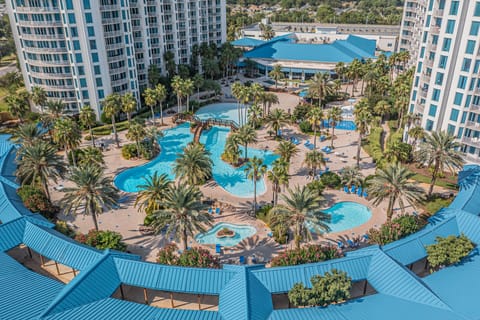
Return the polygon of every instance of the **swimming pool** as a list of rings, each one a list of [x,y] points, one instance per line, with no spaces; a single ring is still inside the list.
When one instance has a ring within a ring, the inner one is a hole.
[[[356,126],[354,122],[354,121],[345,120],[341,120],[335,127],[335,130],[343,130],[352,131],[356,130]],[[330,126],[328,120],[323,120],[324,127],[326,128],[330,128]]]
[[[210,118],[222,120],[232,120],[238,124],[239,124],[239,114],[238,110],[240,109],[245,118],[245,109],[247,108],[236,103],[216,103],[214,104],[206,105],[200,109],[196,112],[196,116],[203,120],[210,119]]]
[[[369,208],[359,203],[353,202],[339,202],[333,206],[323,211],[331,215],[331,222],[327,224],[329,225],[331,229],[330,233],[344,231],[361,225],[367,222],[371,218],[372,214]],[[314,227],[310,226],[308,227],[314,232]]]
[[[128,192],[139,192],[138,186],[144,183],[144,177],[151,176],[155,171],[159,174],[166,173],[172,181],[176,178],[173,173],[174,162],[177,157],[177,154],[182,152],[186,145],[193,140],[193,135],[190,131],[190,126],[187,122],[174,128],[170,129],[164,131],[164,137],[159,139],[161,150],[160,154],[151,161],[143,165],[125,170],[116,176],[114,180],[115,185],[121,190]],[[211,158],[213,161],[213,179],[224,189],[228,192],[238,197],[245,198],[249,198],[253,196],[253,182],[245,177],[244,166],[235,168],[224,162],[221,158],[227,137],[230,131],[228,128],[214,126],[209,131],[203,131],[200,140],[211,153]],[[269,151],[248,148],[248,154],[250,158],[256,156],[262,158],[269,169],[278,156]],[[265,181],[262,179],[257,182],[257,195],[263,194],[266,190]],[[239,148],[244,152],[244,147]]]
[[[219,244],[227,247],[234,246],[244,239],[252,236],[256,233],[256,229],[252,226],[246,225],[238,225],[226,223],[223,222],[216,225],[205,233],[202,233],[195,236],[196,241],[201,244]],[[234,231],[236,234],[232,237],[228,237],[218,238],[216,234],[223,228],[227,228]]]

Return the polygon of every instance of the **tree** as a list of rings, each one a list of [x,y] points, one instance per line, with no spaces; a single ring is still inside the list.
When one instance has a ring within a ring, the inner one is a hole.
[[[152,117],[153,124],[156,125],[155,121],[155,117],[154,108],[157,104],[157,95],[155,90],[151,88],[146,88],[143,93],[144,100],[146,105],[150,108]]]
[[[289,141],[281,141],[275,150],[275,153],[279,155],[284,160],[289,163],[291,159],[292,156],[297,155],[299,151],[296,145]]]
[[[54,125],[54,137],[53,135],[54,142],[64,147],[67,161],[68,159],[68,151],[71,151],[73,165],[76,166],[77,165],[75,151],[79,146],[81,142],[81,133],[80,129],[75,121],[70,118],[65,117],[57,120]]]
[[[410,137],[414,139],[412,145],[412,147],[415,147],[419,139],[423,139],[426,135],[426,134],[425,130],[421,127],[420,126],[416,126],[412,128],[408,131],[409,138]]]
[[[94,137],[92,128],[96,123],[96,116],[94,110],[88,105],[84,105],[80,110],[79,119],[82,125],[87,128],[89,129],[90,137],[92,142],[92,146],[95,147],[95,137]]]
[[[352,94],[353,98],[355,96],[354,92],[356,91],[356,85],[362,71],[362,63],[356,58],[348,65],[346,74],[352,81]]]
[[[278,82],[280,80],[284,77],[284,74],[282,70],[282,66],[280,64],[276,64],[272,67],[274,68],[269,72],[269,77],[271,77],[275,82],[275,88],[277,88]]]
[[[131,125],[131,115],[137,108],[137,101],[133,94],[129,92],[127,93],[121,97],[121,110],[128,115],[127,116],[127,117],[129,125]]]
[[[294,238],[296,247],[299,248],[302,241],[307,240],[311,240],[312,236],[309,226],[318,232],[328,232],[331,228],[326,224],[330,222],[331,216],[322,212],[320,208],[322,202],[322,198],[310,190],[305,186],[301,187],[297,186],[293,189],[288,189],[288,195],[282,195],[283,204],[277,205],[272,208],[270,212],[272,217],[271,220],[272,228],[281,225],[288,225],[288,227],[293,229]]]
[[[43,113],[43,108],[47,102],[47,95],[45,91],[42,87],[34,86],[31,91],[30,96],[30,97],[32,101],[35,105],[40,107],[41,112]]]
[[[222,155],[222,160],[234,165],[238,164],[241,154],[241,152],[239,148],[239,145],[241,142],[237,133],[231,133],[227,138],[225,146],[224,152]]]
[[[352,279],[348,276],[346,272],[332,269],[331,273],[327,271],[324,276],[316,275],[312,276],[310,280],[312,284],[311,288],[305,287],[303,283],[295,283],[291,290],[288,293],[289,301],[296,306],[319,306],[323,307],[335,303],[339,303],[345,301],[350,298],[350,290],[352,286]]]
[[[104,176],[103,168],[93,165],[88,165],[73,168],[67,179],[73,183],[73,187],[64,188],[65,194],[62,199],[62,203],[65,207],[65,212],[70,213],[76,213],[80,212],[91,216],[94,224],[95,230],[99,231],[97,219],[98,215],[106,210],[110,210],[118,205],[119,191],[113,184],[112,178]]]
[[[322,152],[316,150],[312,150],[306,153],[304,162],[311,170],[314,177],[316,176],[316,169],[320,167],[321,165],[325,165],[326,163]]]
[[[436,243],[426,246],[427,255],[427,259],[432,269],[436,269],[460,263],[462,259],[469,255],[475,247],[474,243],[469,238],[463,234],[459,236],[451,235],[447,237],[436,236]]]
[[[187,112],[191,111],[190,110],[189,106],[190,102],[190,97],[193,93],[194,89],[194,83],[192,79],[186,79],[184,80],[183,81],[183,91],[186,97],[186,102]]]
[[[170,186],[165,194],[162,204],[164,208],[154,212],[152,215],[152,220],[151,225],[154,229],[156,233],[160,233],[162,229],[166,229],[166,234],[175,234],[176,239],[181,239],[184,249],[187,249],[188,243],[188,236],[193,236],[199,232],[205,232],[205,226],[210,226],[212,218],[206,210],[206,205],[201,202],[202,194],[196,186],[181,184]]]
[[[322,123],[324,115],[322,110],[320,107],[316,107],[312,106],[312,107],[308,112],[307,114],[308,120],[312,127],[314,131],[314,146],[313,150],[316,150],[317,134],[317,130],[318,126]]]
[[[418,150],[415,155],[416,160],[422,165],[432,168],[433,166],[432,176],[428,193],[429,198],[432,194],[433,188],[440,173],[442,173],[447,170],[451,171],[453,173],[455,169],[460,169],[464,163],[464,161],[460,153],[457,151],[460,147],[459,143],[455,142],[455,137],[445,132],[433,132],[425,137],[425,142],[421,143]]]
[[[252,126],[248,125],[241,126],[237,133],[239,139],[244,146],[245,150],[245,160],[248,160],[248,144],[253,143],[257,141],[257,134],[255,130]]]
[[[319,101],[318,105],[320,109],[323,109],[323,105],[322,103],[326,96],[333,94],[334,90],[333,89],[333,84],[330,80],[329,74],[325,73],[316,73],[312,79],[309,85],[308,90],[308,95],[313,98],[317,98]]]
[[[357,152],[356,161],[357,159],[357,168],[360,168],[361,148],[362,141],[363,137],[367,134],[370,125],[372,121],[373,117],[369,110],[367,109],[355,109],[355,120],[356,130],[358,131]]]
[[[279,134],[282,127],[288,123],[287,116],[285,112],[281,109],[273,109],[273,111],[268,115],[267,120],[267,127],[271,128],[275,132],[275,136],[279,138]]]
[[[397,201],[402,213],[404,213],[405,205],[405,200],[409,205],[414,206],[424,199],[424,190],[415,182],[411,182],[412,178],[415,174],[402,166],[398,163],[389,165],[384,169],[378,169],[373,179],[369,183],[368,190],[370,197],[372,197],[374,205],[378,205],[385,200],[388,200],[387,213],[387,221],[391,221],[394,207]]]
[[[342,110],[339,106],[334,106],[334,107],[328,110],[327,115],[328,120],[332,130],[331,139],[331,147],[333,150],[334,146],[334,131],[336,126],[343,120],[342,114]]]
[[[267,172],[267,178],[272,184],[272,199],[273,205],[277,205],[278,201],[278,193],[281,191],[280,186],[283,185],[288,184],[289,177],[288,176],[288,167],[282,165],[280,162],[274,161],[273,166],[271,170]]]
[[[261,124],[261,120],[263,116],[263,111],[261,107],[257,104],[253,104],[248,110],[248,124],[255,128],[259,128]]]
[[[261,37],[268,41],[269,40],[275,37],[275,32],[272,27],[272,26],[268,24],[266,25],[262,23],[260,23],[259,26],[261,33]]]
[[[184,149],[183,153],[177,155],[177,157],[173,171],[177,178],[190,185],[200,185],[204,183],[212,177],[212,170],[213,162],[210,157],[210,152],[206,150],[204,146],[200,144],[189,144]]]
[[[144,183],[138,186],[139,191],[137,194],[135,203],[134,207],[138,206],[138,210],[144,210],[147,215],[149,215],[156,211],[160,209],[166,193],[169,189],[171,182],[166,174],[158,175],[158,172],[154,172],[152,176],[143,177]]]
[[[118,94],[114,93],[107,96],[103,102],[103,112],[105,113],[106,117],[110,117],[112,122],[112,126],[116,143],[118,148],[120,147],[117,130],[116,127],[115,118],[119,112],[121,107],[121,98]]]
[[[279,102],[278,96],[274,93],[268,92],[263,92],[260,97],[259,100],[260,104],[261,102],[263,106],[263,115],[269,115],[270,113],[270,109],[273,103],[274,104],[278,104]]]
[[[163,109],[163,103],[167,96],[167,92],[166,87],[162,84],[158,84],[155,88],[155,90],[157,101],[159,104],[160,108],[161,126],[165,125],[164,124]]]
[[[24,91],[24,93],[16,93],[12,95],[8,95],[5,99],[6,105],[7,103],[8,110],[12,115],[13,116],[19,119],[22,124],[24,120],[23,120],[25,116],[30,109],[29,103],[28,100],[28,92]]]
[[[197,97],[196,95],[197,100],[200,100],[200,96],[199,94],[200,90],[204,84],[205,83],[205,79],[204,78],[201,74],[198,73],[194,75],[193,79],[194,87],[197,91]]]
[[[161,75],[159,71],[158,66],[154,64],[151,64],[148,68],[147,74],[148,78],[149,87],[152,88],[156,86],[160,81],[161,77]]]
[[[126,138],[130,140],[135,142],[137,151],[137,156],[140,157],[141,152],[140,141],[144,139],[146,136],[146,131],[144,125],[137,122],[130,124],[128,131],[126,135]]]
[[[353,167],[344,167],[341,172],[340,175],[341,183],[349,188],[353,185],[358,186],[363,185],[364,178],[362,174],[360,173],[358,169],[352,166]]]
[[[179,75],[173,77],[171,85],[173,90],[175,93],[177,97],[177,112],[180,113],[181,103],[182,105],[182,99],[185,95],[184,86],[184,81]]]
[[[175,75],[176,69],[175,55],[174,54],[172,51],[165,51],[163,57],[164,58],[165,70],[166,70],[169,77],[171,78]]]
[[[48,112],[50,115],[54,120],[59,119],[62,115],[65,109],[65,104],[60,100],[48,100],[47,103],[47,108]]]
[[[263,176],[266,173],[267,169],[266,165],[264,165],[262,159],[255,157],[254,157],[248,161],[245,170],[248,179],[253,181],[254,187],[254,191],[253,210],[253,214],[255,217],[257,207],[256,203],[257,189],[256,187],[257,183]]]
[[[91,165],[95,165],[101,167],[103,167],[105,164],[104,158],[102,152],[99,148],[91,146],[81,149],[80,158],[78,162],[80,166]]]
[[[50,199],[50,195],[48,189],[48,181],[53,180],[56,184],[57,178],[62,177],[65,171],[65,165],[62,159],[62,157],[56,154],[56,149],[48,143],[43,141],[40,141],[30,146],[26,146],[20,150],[19,156],[17,160],[18,167],[16,173],[23,186],[25,184],[35,185],[39,182],[49,201]]]
[[[25,123],[16,128],[11,138],[14,143],[21,145],[21,148],[31,146],[36,143],[42,140],[45,133],[36,123]]]

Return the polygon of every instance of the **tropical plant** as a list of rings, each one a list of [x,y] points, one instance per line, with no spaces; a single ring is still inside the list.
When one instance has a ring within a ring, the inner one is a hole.
[[[387,221],[391,221],[395,204],[398,202],[401,212],[404,213],[405,205],[405,201],[412,206],[422,201],[424,197],[424,190],[416,183],[411,181],[414,174],[410,171],[398,163],[389,165],[384,169],[378,169],[373,179],[369,181],[368,191],[373,200],[373,205],[378,205],[385,200],[388,200],[387,213]]]
[[[267,170],[267,166],[263,163],[262,159],[255,157],[254,157],[248,161],[246,165],[245,169],[244,169],[248,179],[252,181],[254,186],[253,212],[254,217],[255,216],[257,205],[256,198],[257,200],[257,183],[263,176],[266,172]]]
[[[239,137],[236,133],[231,133],[228,137],[226,141],[224,152],[222,155],[222,160],[234,165],[238,164],[241,154],[239,147],[240,142]]]
[[[60,145],[65,149],[66,158],[68,161],[68,151],[72,151],[72,157],[73,165],[76,166],[77,164],[75,153],[74,151],[78,148],[81,142],[81,133],[80,129],[75,121],[70,118],[65,117],[57,120],[54,125],[54,133],[53,138],[54,142]]]
[[[272,216],[271,221],[272,228],[279,225],[288,225],[293,231],[295,244],[298,249],[302,241],[308,240],[312,240],[311,228],[317,232],[328,232],[331,228],[326,224],[330,222],[331,216],[322,212],[320,208],[322,202],[322,198],[304,186],[301,187],[297,186],[293,189],[288,189],[288,195],[282,195],[282,199],[285,203],[273,207],[270,212]]]
[[[75,235],[75,240],[79,242],[101,250],[110,249],[120,251],[126,251],[127,246],[122,240],[122,235],[117,232],[106,230],[90,230],[87,235],[81,234]]]
[[[30,109],[28,98],[28,92],[24,91],[24,92],[17,93],[10,95],[8,95],[5,99],[8,109],[11,115],[20,120],[22,124],[25,116]]]
[[[425,220],[412,215],[402,214],[383,224],[377,229],[372,227],[367,233],[369,242],[373,244],[385,245],[403,238],[409,235],[417,232],[426,225],[426,221]]]
[[[455,137],[444,132],[433,132],[426,136],[424,142],[419,145],[419,149],[415,155],[416,160],[422,165],[432,168],[432,176],[428,193],[429,198],[432,195],[434,186],[439,175],[440,174],[447,170],[451,171],[453,173],[455,169],[460,169],[464,163],[464,161],[461,155],[458,151],[460,145],[455,141]]]
[[[363,175],[359,172],[358,168],[352,167],[344,167],[341,172],[340,175],[342,185],[346,186],[349,188],[353,185],[358,186],[363,184],[364,179]]]
[[[339,106],[335,106],[327,111],[327,118],[330,126],[332,130],[331,139],[331,148],[334,148],[334,139],[335,137],[334,132],[335,128],[343,118],[342,115],[342,110]]]
[[[276,64],[272,67],[274,68],[269,72],[269,77],[271,77],[275,82],[275,88],[279,87],[278,86],[278,81],[282,79],[284,76],[284,74],[282,70],[282,66],[280,64]]]
[[[19,151],[19,155],[17,162],[18,167],[15,175],[18,177],[22,184],[27,184],[34,185],[39,182],[48,199],[50,200],[50,194],[48,190],[48,181],[51,180],[56,182],[58,177],[62,177],[65,171],[65,165],[61,156],[57,155],[57,151],[53,146],[48,143],[43,141],[40,141],[30,146],[26,146]]]
[[[137,150],[137,154],[139,157],[141,153],[140,146],[140,141],[146,137],[146,131],[144,125],[141,124],[137,122],[130,124],[126,137],[128,139],[135,142]]]
[[[415,147],[419,139],[423,139],[426,135],[426,134],[425,130],[421,127],[420,126],[416,126],[409,129],[408,133],[409,137],[413,138],[413,141],[412,146]]]
[[[321,182],[323,186],[333,189],[339,189],[341,186],[341,179],[339,175],[334,172],[330,171],[326,172],[324,172],[320,177],[320,182]]]
[[[155,126],[155,118],[154,107],[156,106],[157,102],[157,93],[155,89],[150,88],[146,88],[143,93],[144,100],[146,105],[150,108],[152,117],[152,120]]]
[[[250,125],[255,128],[259,128],[261,124],[261,120],[263,116],[263,111],[261,107],[257,104],[253,104],[248,110],[248,125]]]
[[[248,125],[241,126],[237,133],[239,141],[244,145],[245,151],[245,160],[249,159],[248,158],[248,144],[253,143],[257,141],[257,134],[255,130],[252,126]]]
[[[194,89],[194,83],[192,79],[186,79],[184,80],[183,81],[183,90],[184,94],[186,97],[186,104],[187,112],[191,111],[190,110],[190,106],[189,108],[190,102],[190,97],[193,93]]]
[[[205,226],[211,226],[211,217],[206,210],[206,205],[201,202],[202,194],[196,186],[183,184],[171,185],[170,186],[164,196],[163,204],[163,209],[156,211],[152,214],[152,220],[150,225],[153,227],[156,233],[160,233],[164,229],[166,229],[166,234],[175,234],[176,239],[181,239],[184,249],[187,249],[188,243],[188,236],[192,236],[199,232],[205,232]]]
[[[11,138],[14,143],[19,144],[23,147],[30,146],[42,140],[45,133],[36,123],[25,123],[16,128]]]
[[[173,243],[172,243],[160,249],[157,255],[157,262],[161,264],[178,266],[203,268],[218,269],[220,268],[220,263],[218,257],[211,254],[209,250],[201,248],[188,248],[177,255],[178,247]]]
[[[476,245],[467,237],[463,233],[459,236],[451,235],[447,237],[436,236],[436,241],[437,243],[426,246],[427,256],[427,260],[433,270],[459,263],[460,263],[462,259],[469,255]]]
[[[289,163],[291,159],[294,155],[298,154],[299,151],[296,145],[289,141],[281,141],[275,150],[275,153],[279,155],[284,160]]]
[[[111,118],[112,126],[116,143],[118,148],[120,147],[116,125],[115,120],[115,118],[119,112],[121,107],[121,100],[122,100],[120,95],[114,93],[107,96],[103,102],[103,112],[105,116]]]
[[[40,107],[41,112],[43,113],[43,108],[47,102],[47,96],[46,92],[42,87],[34,86],[31,91],[30,96],[31,99],[34,104]]]
[[[263,92],[259,98],[259,102],[262,104],[263,108],[263,115],[269,115],[270,113],[270,109],[273,103],[274,104],[278,104],[279,102],[278,96],[274,93],[268,92]]]
[[[327,245],[307,245],[300,248],[287,250],[272,259],[270,263],[270,267],[276,267],[298,265],[302,264],[319,262],[339,258],[343,256],[342,252],[333,246]]]
[[[314,146],[313,150],[316,150],[317,136],[317,130],[318,126],[322,123],[324,115],[323,112],[320,107],[315,107],[311,106],[313,107],[308,111],[307,115],[306,115],[310,124],[314,131]]]
[[[288,184],[289,177],[288,176],[288,168],[280,164],[280,162],[275,161],[271,170],[267,172],[267,178],[272,184],[272,201],[273,205],[277,205],[278,201],[278,195],[281,190],[281,185],[285,185]]]
[[[361,111],[355,112],[355,120],[356,130],[358,131],[357,152],[356,160],[357,162],[357,168],[361,167],[360,166],[361,150],[362,139],[367,133],[373,117],[369,110],[367,109],[357,109]]]
[[[139,190],[137,194],[135,203],[134,207],[138,206],[138,210],[144,210],[147,215],[149,215],[161,208],[164,198],[165,194],[170,186],[171,182],[167,174],[163,174],[159,175],[157,171],[151,176],[143,177],[144,183],[137,186]]]
[[[95,230],[99,230],[98,225],[97,216],[106,210],[114,209],[118,204],[119,190],[113,184],[112,178],[104,176],[103,168],[95,165],[86,165],[72,168],[70,175],[66,178],[72,183],[74,187],[68,187],[64,189],[65,194],[61,201],[66,213],[80,213],[91,216],[94,224]]]
[[[80,151],[79,155],[78,162],[80,166],[91,165],[96,165],[100,167],[104,166],[105,164],[104,158],[102,152],[99,148],[91,146],[86,147],[77,151]]]
[[[96,116],[94,110],[88,105],[84,105],[80,110],[79,119],[81,123],[84,127],[89,129],[90,137],[92,142],[92,146],[95,147],[95,138],[93,134],[92,128],[96,123]]]
[[[51,201],[47,198],[43,190],[35,186],[28,185],[24,185],[17,189],[17,193],[21,199],[26,208],[35,213],[39,213],[48,219],[53,220],[58,212],[59,208],[53,205],[52,205]]]
[[[319,151],[315,150],[310,150],[312,151],[307,152],[305,156],[304,164],[305,164],[310,168],[312,172],[311,174],[316,177],[316,170],[321,166],[326,164],[323,153]]]
[[[295,283],[288,293],[289,301],[296,306],[319,306],[323,307],[335,303],[335,304],[346,301],[350,298],[350,290],[352,286],[352,279],[348,276],[346,272],[332,269],[331,273],[327,271],[323,276],[318,275],[312,276],[310,280],[312,284],[311,288],[307,288],[303,283]]]
[[[261,33],[261,37],[267,41],[275,37],[275,32],[270,24],[266,24],[260,23],[259,26]]]
[[[204,146],[200,144],[189,144],[183,151],[183,153],[177,155],[173,171],[177,178],[190,185],[200,185],[204,183],[212,177],[212,170],[213,162],[210,157],[210,152],[206,150]]]
[[[316,73],[312,79],[308,89],[308,95],[313,98],[318,98],[318,107],[322,110],[323,105],[322,103],[327,95],[330,95],[334,93],[333,84],[328,73]]]
[[[65,104],[60,100],[48,100],[46,105],[49,114],[53,120],[59,119],[62,115],[65,110]]]
[[[181,103],[182,105],[182,99],[185,95],[184,86],[184,80],[179,76],[177,75],[172,78],[171,86],[177,97],[177,112],[180,113]]]
[[[121,108],[122,112],[126,113],[129,125],[130,123],[131,125],[131,117],[132,113],[136,111],[137,107],[137,101],[134,95],[130,92],[127,93],[121,97]]]
[[[275,136],[278,137],[280,136],[280,132],[281,128],[289,122],[287,118],[287,114],[281,109],[273,109],[271,113],[268,116],[266,120],[267,122],[267,127],[270,128],[275,132]]]

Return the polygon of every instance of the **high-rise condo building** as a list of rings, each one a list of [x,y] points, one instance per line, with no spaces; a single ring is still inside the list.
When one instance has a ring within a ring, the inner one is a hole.
[[[7,0],[8,11],[16,44],[23,76],[28,90],[35,86],[44,87],[49,99],[56,99],[64,101],[69,112],[78,112],[79,107],[88,104],[92,106],[99,117],[101,113],[101,102],[107,94],[132,92],[139,100],[141,90],[147,86],[148,80],[147,72],[150,65],[156,65],[161,73],[165,74],[165,52],[172,52],[174,61],[178,64],[186,64],[190,62],[193,46],[205,43],[214,43],[218,45],[226,41],[226,7],[225,0]]]
[[[480,80],[479,76],[480,58],[479,52],[480,42],[480,1],[466,0],[457,1],[447,0],[429,0],[426,7],[425,22],[420,34],[420,42],[412,91],[409,112],[420,115],[421,119],[420,124],[427,131],[444,131],[456,136],[468,161],[480,164]]]
[[[425,21],[427,4],[427,0],[406,0],[404,6],[404,12],[402,20],[398,47],[399,51],[410,51],[410,59],[407,66],[413,66],[416,62],[421,41],[421,38]]]

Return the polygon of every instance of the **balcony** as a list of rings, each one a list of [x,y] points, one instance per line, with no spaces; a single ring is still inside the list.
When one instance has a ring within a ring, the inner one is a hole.
[[[47,48],[29,47],[25,46],[23,47],[25,51],[35,53],[67,53],[67,49],[65,48]]]
[[[431,26],[430,27],[430,32],[433,34],[439,34],[440,32],[440,26],[433,25]]]
[[[421,80],[425,83],[429,83],[431,78],[431,72],[430,74],[424,73],[422,73],[422,75]]]
[[[58,7],[35,7],[23,6],[19,6],[15,9],[17,13],[31,13],[35,14],[42,13],[56,13],[60,10],[59,9]]]
[[[433,67],[434,61],[433,59],[428,59],[428,58],[424,60],[424,65],[427,67]]]
[[[21,26],[33,27],[38,26],[43,26],[47,27],[51,26],[55,27],[62,26],[62,22],[57,20],[58,21],[31,21],[19,20],[17,23]]]
[[[437,9],[439,8],[433,10],[433,16],[439,17],[443,17],[444,13],[444,10],[442,9]]]
[[[480,130],[480,123],[472,121],[467,121],[466,123],[466,127],[477,130]]]
[[[426,98],[428,93],[428,89],[421,89],[419,92],[420,97],[425,98]]]
[[[480,144],[480,138],[476,137],[478,138],[470,137],[465,137],[465,136],[461,138],[461,143],[469,144],[470,145],[475,146],[479,146]]]
[[[473,104],[473,102],[470,106],[470,111],[479,113],[480,111],[480,105],[478,104]]]

